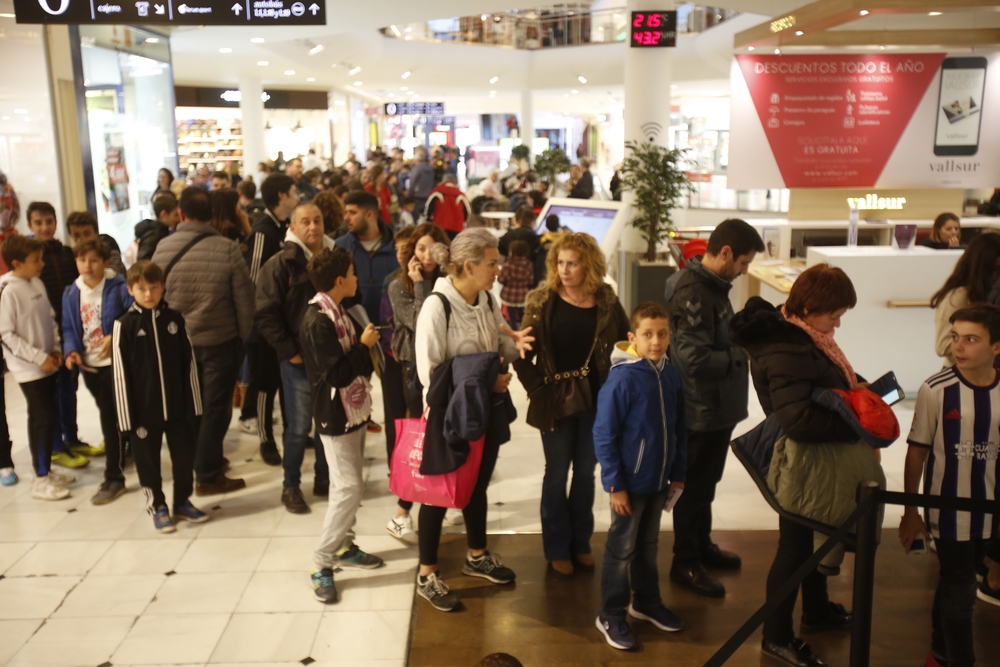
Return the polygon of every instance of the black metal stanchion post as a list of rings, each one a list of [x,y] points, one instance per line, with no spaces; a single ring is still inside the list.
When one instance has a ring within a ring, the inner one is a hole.
[[[878,496],[879,488],[877,483],[869,481],[859,484],[858,505],[868,504],[857,522],[857,542],[854,575],[853,616],[850,656],[850,667],[869,667],[873,608],[873,595],[878,524],[881,502]]]

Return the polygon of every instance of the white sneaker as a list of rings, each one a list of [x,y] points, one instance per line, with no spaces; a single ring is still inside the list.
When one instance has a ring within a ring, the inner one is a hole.
[[[257,418],[252,418],[244,420],[242,419],[238,420],[240,429],[246,433],[251,434],[257,434],[258,430],[258,422]]]
[[[68,486],[76,481],[75,476],[58,472],[54,470],[50,470],[48,476],[49,482],[57,486],[62,487]]]
[[[45,500],[60,500],[69,497],[69,491],[55,484],[46,476],[39,476],[34,479],[32,484],[31,493],[33,498]]]
[[[395,537],[409,544],[414,544],[418,543],[418,538],[413,526],[412,517],[409,514],[401,516],[397,516],[390,519],[386,526],[387,531]]]
[[[449,526],[464,525],[464,516],[462,510],[454,509],[448,509],[442,524]]]

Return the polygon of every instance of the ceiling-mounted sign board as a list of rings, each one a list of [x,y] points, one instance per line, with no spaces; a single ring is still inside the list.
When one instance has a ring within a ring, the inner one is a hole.
[[[16,23],[45,24],[137,24],[262,26],[267,25],[326,25],[325,0],[62,0],[14,0]]]
[[[433,115],[440,116],[444,114],[444,102],[409,102],[391,103],[384,104],[384,110],[385,114],[390,116],[397,115]]]

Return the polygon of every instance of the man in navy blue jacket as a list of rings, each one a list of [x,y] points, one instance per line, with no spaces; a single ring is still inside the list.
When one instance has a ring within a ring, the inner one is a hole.
[[[668,362],[666,355],[670,339],[669,315],[661,305],[647,302],[638,304],[630,319],[629,343],[618,343],[612,354],[612,369],[598,396],[594,433],[595,451],[602,470],[602,483],[611,496],[612,521],[607,540],[601,579],[602,610],[595,623],[610,646],[627,651],[638,645],[627,620],[627,616],[648,621],[664,632],[681,631],[684,622],[662,603],[657,566],[658,541],[661,515],[668,502],[682,492],[686,476],[687,442],[683,388],[679,371]]]
[[[379,220],[379,201],[374,195],[365,191],[352,191],[344,198],[345,222],[349,230],[347,234],[336,239],[336,245],[350,251],[353,255],[355,270],[358,280],[357,296],[345,300],[344,304],[347,309],[358,304],[362,305],[370,323],[385,324],[379,320],[383,285],[387,277],[399,268],[391,229]],[[369,425],[369,432],[380,432],[381,428],[372,421]]]

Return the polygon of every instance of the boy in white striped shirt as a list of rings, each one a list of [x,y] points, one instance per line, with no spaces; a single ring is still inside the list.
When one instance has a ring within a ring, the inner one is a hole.
[[[951,351],[957,363],[929,378],[919,389],[905,466],[904,488],[907,493],[917,493],[923,477],[925,495],[993,500],[998,498],[998,451],[1000,447],[1000,376],[993,363],[1000,351],[1000,307],[977,303],[952,314]],[[932,613],[933,631],[927,667],[972,667],[975,663],[972,616],[977,593],[977,568],[983,563],[987,540],[1000,538],[1000,512],[991,514],[929,509],[929,532],[916,507],[906,506],[898,535],[907,554],[918,534],[934,538],[941,571]]]

